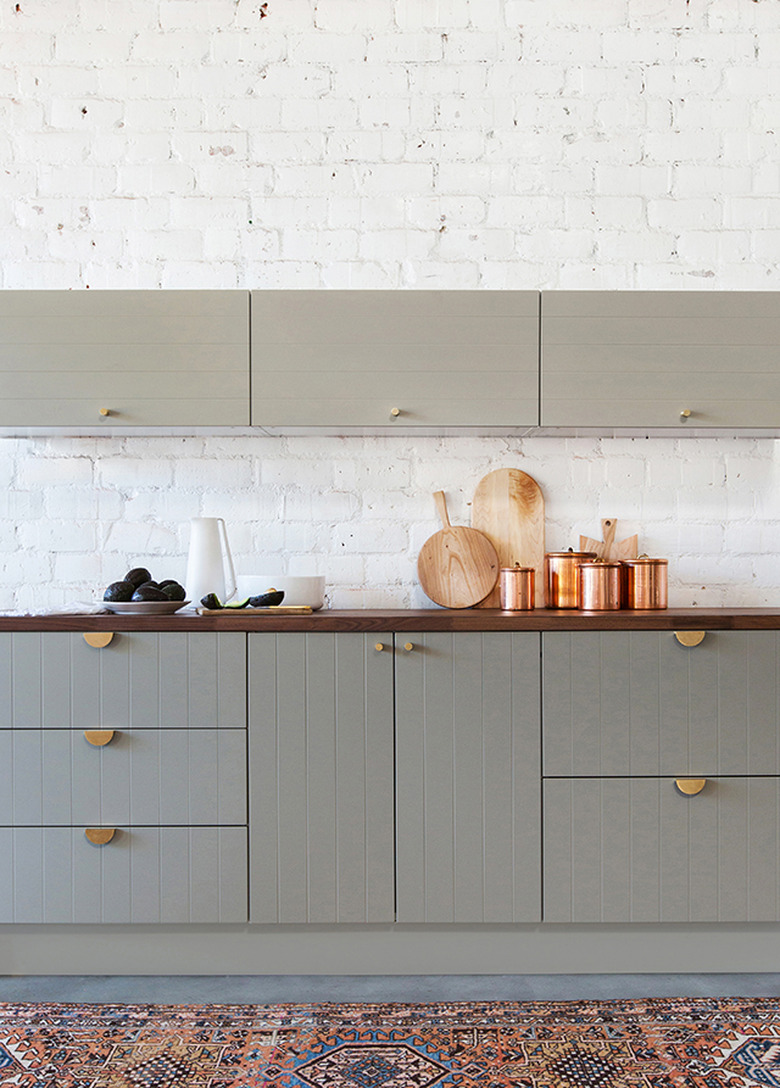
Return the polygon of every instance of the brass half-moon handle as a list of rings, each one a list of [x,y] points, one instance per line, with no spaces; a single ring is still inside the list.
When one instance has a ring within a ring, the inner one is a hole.
[[[696,779],[676,779],[675,784],[678,790],[682,793],[688,796],[694,796],[700,793],[704,789],[707,780],[704,778],[698,778]]]
[[[86,730],[83,734],[87,742],[92,746],[101,747],[106,745],[111,742],[115,734],[115,730]]]
[[[694,647],[698,645],[705,639],[706,631],[674,631],[675,637],[680,644],[687,647]]]
[[[87,828],[85,831],[85,836],[89,842],[95,845],[100,846],[107,844],[113,839],[115,832],[115,828]]]
[[[90,646],[96,648],[102,648],[108,645],[112,640],[114,636],[114,632],[86,632],[83,636],[86,643]]]

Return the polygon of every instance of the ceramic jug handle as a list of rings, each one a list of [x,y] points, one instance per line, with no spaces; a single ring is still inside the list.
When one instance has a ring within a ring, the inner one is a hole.
[[[234,596],[237,590],[237,583],[231,554],[228,542],[224,519],[219,518],[217,519],[222,537],[222,541],[227,567],[227,573],[229,577],[229,588],[228,585],[228,577],[226,577],[226,583],[225,600],[228,601]]]

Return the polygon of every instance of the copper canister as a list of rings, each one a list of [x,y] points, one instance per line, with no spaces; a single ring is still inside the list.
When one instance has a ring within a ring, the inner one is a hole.
[[[620,561],[596,560],[578,564],[578,608],[588,611],[619,610],[622,604],[622,566]]]
[[[569,550],[565,552],[551,552],[545,554],[545,595],[546,607],[560,609],[576,609],[578,605],[577,580],[577,568],[579,564],[596,558],[596,552],[577,552]]]
[[[534,608],[535,600],[535,569],[531,567],[522,567],[517,564],[510,568],[501,568],[499,581],[500,593],[500,606],[502,610],[509,611],[530,610]]]
[[[627,608],[639,610],[667,609],[668,591],[668,559],[641,556],[631,560],[623,560],[625,571],[625,603]]]

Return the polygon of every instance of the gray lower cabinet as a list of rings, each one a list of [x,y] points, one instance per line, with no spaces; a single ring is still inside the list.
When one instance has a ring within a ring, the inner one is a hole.
[[[780,633],[773,631],[708,631],[699,646],[683,647],[671,631],[617,632],[544,632],[543,637],[544,774],[550,776],[733,775],[780,774]]]
[[[249,297],[246,291],[57,291],[11,291],[0,292],[0,426],[186,426],[247,425],[249,421]]]
[[[357,427],[388,428],[394,422],[399,426],[515,427],[538,424],[538,359],[539,293],[534,291],[265,290],[252,292],[252,424],[264,427]]]
[[[80,632],[4,632],[0,634],[0,729],[68,729],[197,728],[244,728],[246,723],[246,636],[242,633],[124,632],[116,634],[108,645],[100,649],[89,646]]]
[[[541,346],[541,422],[543,426],[614,427],[713,427],[776,428],[780,423],[780,372],[777,365],[777,346],[780,341],[780,292],[664,291],[542,291]]]
[[[780,921],[780,778],[758,776],[708,779],[702,791],[693,797],[681,794],[672,778],[546,779],[544,786],[544,917],[546,922],[764,922]]]
[[[116,633],[108,646],[92,647],[78,632],[0,634],[0,922],[246,922],[248,902],[246,768],[246,636],[242,633]]]
[[[305,633],[250,633],[249,639],[250,871],[250,921],[265,923],[393,922],[394,918],[393,797],[393,660],[391,635]]]
[[[396,634],[396,781],[397,921],[402,922],[532,922],[541,918],[540,856],[541,852],[539,739],[539,635],[535,633],[460,633]]]
[[[80,828],[0,827],[0,921],[30,923],[212,923],[245,922],[247,914],[247,831],[245,827],[187,827],[120,828],[107,845],[93,846]]]

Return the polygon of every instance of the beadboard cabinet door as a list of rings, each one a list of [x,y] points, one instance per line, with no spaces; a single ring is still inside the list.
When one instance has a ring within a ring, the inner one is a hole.
[[[530,426],[538,423],[538,357],[539,293],[534,291],[270,290],[252,292],[252,424],[263,427],[364,427],[373,428],[441,426]]]
[[[249,299],[247,291],[214,290],[0,291],[0,427],[180,426],[248,425],[249,421]]]
[[[99,649],[89,646],[79,632],[1,632],[0,637],[0,729],[61,729],[90,730],[146,728],[246,728],[246,634],[239,632],[117,632],[109,644]]]
[[[413,923],[529,922],[541,919],[540,853],[541,849],[540,798],[539,635],[535,633],[457,633],[396,634],[397,921]]]
[[[251,890],[250,921],[264,923],[392,922],[394,918],[393,801],[393,668],[391,635],[271,632],[249,634],[250,882]]]
[[[544,784],[544,917],[546,922],[766,922],[780,920],[780,778],[755,776],[708,779],[701,792],[691,797],[680,792],[671,778],[547,779]]]
[[[780,775],[780,633],[773,631],[707,631],[701,644],[691,647],[682,646],[671,631],[579,632],[545,632],[542,637],[543,659],[544,771],[545,776],[716,775]]]
[[[247,922],[247,830],[239,827],[163,827],[118,829],[109,843],[98,847],[87,840],[83,828],[0,827],[0,922],[39,923],[207,923]]]
[[[91,744],[80,731],[60,729],[38,730],[0,730],[0,825],[67,826],[247,825],[245,729],[142,729],[115,732],[110,741],[99,746]]]
[[[780,424],[780,369],[777,364],[780,339],[780,292],[668,291],[542,291],[541,348],[541,422],[543,426],[688,428],[703,427],[777,428]]]

